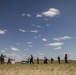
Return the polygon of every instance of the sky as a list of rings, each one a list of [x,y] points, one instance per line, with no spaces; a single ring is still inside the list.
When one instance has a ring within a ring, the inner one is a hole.
[[[9,57],[16,60],[16,61],[27,60],[30,56],[32,54],[35,60],[38,56],[40,59],[44,59],[44,55],[45,56],[49,59],[51,59],[51,57],[55,59],[57,59],[57,56],[60,56],[63,61],[65,53],[69,54],[68,55],[68,59],[76,60],[76,0],[0,0],[0,54],[3,54],[7,56],[8,59]]]

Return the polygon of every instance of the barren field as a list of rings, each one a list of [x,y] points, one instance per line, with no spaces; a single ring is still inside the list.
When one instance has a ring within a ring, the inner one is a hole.
[[[8,64],[6,64],[1,65],[0,63],[0,75],[76,75],[76,62],[72,62],[68,64],[62,63],[60,64],[56,63],[50,64],[52,63],[48,64],[18,64],[20,63],[12,65],[10,64],[6,65]]]

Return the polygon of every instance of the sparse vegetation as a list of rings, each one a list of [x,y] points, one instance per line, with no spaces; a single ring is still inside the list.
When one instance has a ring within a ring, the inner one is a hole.
[[[37,63],[33,64],[22,64],[18,63],[13,65],[9,64],[8,65],[6,64],[1,65],[0,63],[0,75],[76,75],[76,62],[71,62],[67,64],[63,63],[59,64],[55,62],[52,64],[50,62],[47,64],[35,64]]]

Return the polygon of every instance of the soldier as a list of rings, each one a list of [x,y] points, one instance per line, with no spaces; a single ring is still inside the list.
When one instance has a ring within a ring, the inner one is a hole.
[[[53,62],[53,58],[51,58],[51,65]]]
[[[37,64],[39,64],[39,58],[37,56]]]
[[[68,63],[67,57],[68,58],[67,54],[65,54],[64,60],[65,58],[65,63]]]
[[[4,64],[4,57],[5,57],[2,53],[0,57],[1,63],[2,64]]]
[[[30,61],[30,65],[31,63],[34,64],[33,59],[33,55],[31,55]]]
[[[45,56],[44,58],[44,64],[47,64],[47,60],[48,60]]]
[[[58,60],[59,65],[60,63],[60,56],[58,56],[57,58]]]
[[[11,64],[11,59],[9,57],[8,60],[7,64]]]

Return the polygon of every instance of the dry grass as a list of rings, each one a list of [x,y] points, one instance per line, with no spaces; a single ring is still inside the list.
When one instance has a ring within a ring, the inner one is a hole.
[[[67,64],[62,63],[62,64],[55,63],[51,64],[41,64],[37,65],[39,64],[33,64],[35,65],[31,64],[32,65],[28,64],[18,64],[12,65],[8,64],[7,66],[7,64],[1,65],[0,63],[0,75],[76,75],[76,63],[74,62]]]

